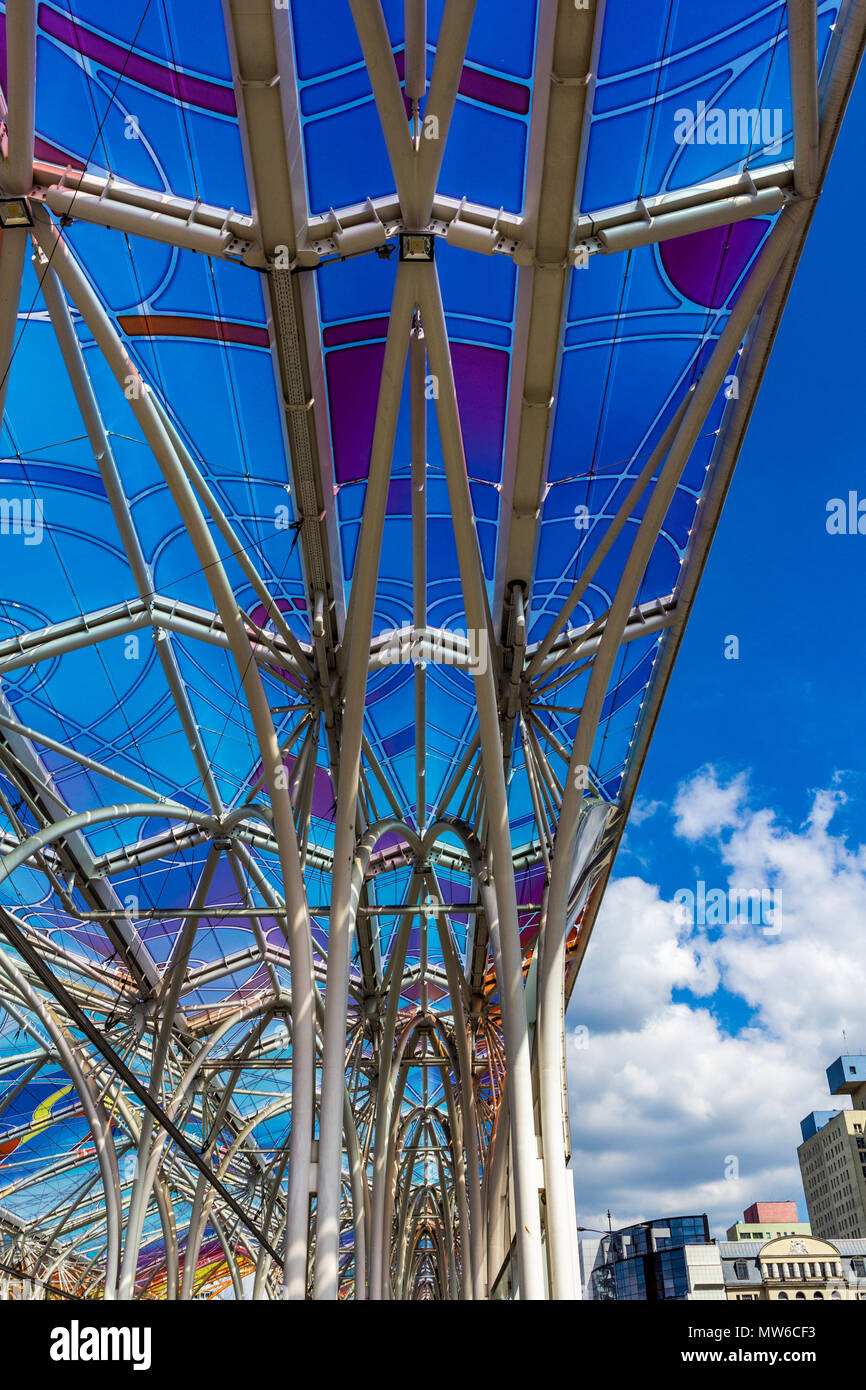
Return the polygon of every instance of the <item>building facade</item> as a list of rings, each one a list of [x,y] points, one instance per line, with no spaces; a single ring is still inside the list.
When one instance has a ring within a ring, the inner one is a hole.
[[[831,1094],[852,1096],[852,1109],[813,1112],[801,1122],[803,1142],[797,1150],[812,1232],[825,1240],[849,1240],[866,1239],[866,1056],[841,1056],[826,1070]]]
[[[734,1241],[720,1242],[718,1247],[726,1298],[733,1301],[866,1300],[866,1241],[840,1241],[835,1243],[810,1236],[778,1237],[763,1243]]]
[[[581,1273],[585,1298],[598,1301],[639,1301],[682,1300],[697,1296],[722,1297],[722,1284],[715,1247],[711,1239],[706,1214],[670,1217],[636,1224],[594,1239],[581,1241]]]
[[[706,1217],[676,1217],[631,1227],[580,1243],[584,1298],[599,1301],[706,1301],[866,1301],[866,1240],[825,1241],[810,1235],[779,1236],[766,1241],[727,1240],[717,1242],[709,1239]]]
[[[738,1222],[728,1228],[726,1235],[727,1241],[765,1241],[778,1236],[806,1236],[812,1234],[809,1222],[800,1222],[795,1202],[784,1201],[780,1202],[755,1202],[745,1209],[742,1222]]]

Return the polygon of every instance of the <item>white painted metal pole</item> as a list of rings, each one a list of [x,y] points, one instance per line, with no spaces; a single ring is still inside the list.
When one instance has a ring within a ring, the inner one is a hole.
[[[515,1142],[518,1258],[521,1300],[544,1299],[538,1184],[538,1159],[533,1108],[528,1035],[513,862],[494,671],[489,655],[473,673],[477,705],[495,889],[499,918],[502,959],[502,1014],[508,1061],[508,1081]],[[482,573],[444,313],[434,265],[417,266],[418,292],[432,375],[438,386],[437,411],[468,628],[477,633],[481,652],[485,652],[488,629],[486,597],[482,591]]]
[[[345,693],[336,812],[323,1038],[314,1295],[317,1300],[337,1299],[342,1148],[342,1099],[345,1086],[347,1002],[354,919],[351,890],[355,851],[356,817],[369,657],[383,529],[414,301],[409,269],[401,264],[397,273],[382,372],[361,529],[352,582],[351,625],[346,634],[350,645],[344,685]]]

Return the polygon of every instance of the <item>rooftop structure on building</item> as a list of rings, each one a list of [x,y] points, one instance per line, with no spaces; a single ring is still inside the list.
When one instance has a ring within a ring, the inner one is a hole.
[[[729,1226],[727,1233],[727,1241],[756,1241],[767,1240],[775,1236],[797,1236],[811,1234],[809,1222],[800,1222],[796,1203],[792,1201],[755,1202],[745,1209],[742,1221]]]

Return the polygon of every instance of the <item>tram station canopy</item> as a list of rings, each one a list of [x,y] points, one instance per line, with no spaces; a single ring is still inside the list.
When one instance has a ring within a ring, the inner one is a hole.
[[[0,1292],[76,1298],[572,1298],[578,1293],[564,1065],[564,1019],[863,49],[863,0],[642,0],[127,0],[7,0],[0,28],[0,79],[5,100],[0,223]]]

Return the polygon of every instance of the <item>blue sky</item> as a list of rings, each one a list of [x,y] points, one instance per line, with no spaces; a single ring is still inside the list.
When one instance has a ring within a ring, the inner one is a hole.
[[[811,1108],[829,1108],[824,1070],[842,1050],[842,1028],[848,1028],[849,1051],[866,1048],[866,1022],[861,1024],[866,952],[866,790],[863,729],[866,649],[862,634],[866,536],[827,534],[828,500],[866,491],[863,442],[864,356],[857,331],[866,314],[858,193],[866,128],[866,79],[860,74],[798,272],[649,754],[633,817],[569,1013],[569,1023],[589,1025],[589,1044],[569,1052],[578,1209],[589,1226],[611,1205],[614,1221],[707,1210],[716,1232],[754,1199],[795,1198],[805,1212],[796,1158],[800,1120]],[[737,927],[708,932],[677,928],[670,904],[675,891],[700,879],[726,890],[733,882],[775,885],[784,895],[784,924],[777,938]],[[740,1180],[722,1179],[725,1157],[737,1157]],[[739,637],[739,660],[725,660],[725,638]]]
[[[866,364],[859,332],[866,315],[866,276],[863,271],[859,194],[866,123],[866,81],[860,75],[767,370],[649,756],[640,792],[643,799],[670,799],[679,781],[705,762],[731,769],[750,768],[754,787],[770,805],[797,819],[806,813],[810,789],[824,785],[836,770],[844,770],[849,802],[843,817],[852,833],[862,832],[866,821],[866,774],[862,754],[866,653],[862,632],[866,537],[827,534],[827,500],[855,490],[866,500],[863,433],[866,416]],[[739,660],[724,659],[724,638],[731,633],[740,637]],[[650,851],[665,828],[658,823],[648,830]],[[637,827],[628,837],[634,847],[645,844]],[[664,864],[666,875],[676,866],[675,855]]]

